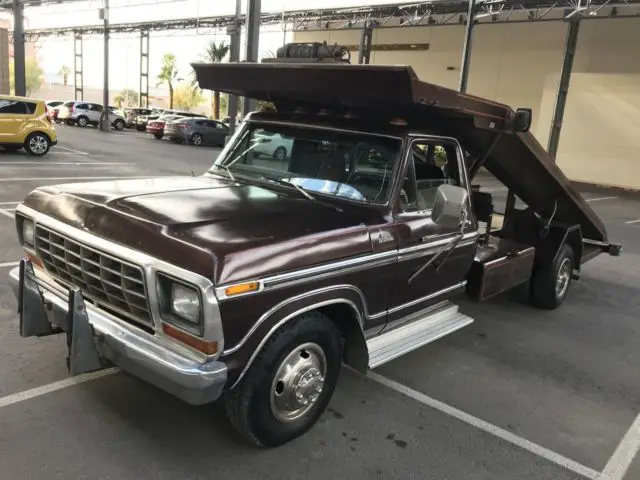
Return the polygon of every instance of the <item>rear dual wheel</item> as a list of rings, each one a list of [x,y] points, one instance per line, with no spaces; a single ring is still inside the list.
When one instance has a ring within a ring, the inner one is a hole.
[[[540,267],[534,272],[531,281],[531,302],[535,307],[550,310],[557,308],[563,303],[567,296],[572,280],[573,275],[574,255],[572,248],[568,244],[564,244],[560,249],[555,259],[551,264]]]
[[[246,439],[257,446],[274,447],[286,443],[306,433],[318,420],[326,408],[333,394],[341,366],[341,351],[340,332],[329,318],[318,312],[309,312],[291,321],[270,337],[240,382],[233,390],[226,392],[224,397],[227,414],[233,426]]]

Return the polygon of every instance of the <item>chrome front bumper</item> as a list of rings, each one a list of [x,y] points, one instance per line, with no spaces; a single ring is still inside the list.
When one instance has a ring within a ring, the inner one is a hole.
[[[20,266],[10,271],[10,282],[19,304],[21,337],[40,336],[66,332],[69,346],[70,373],[95,370],[97,361],[108,360],[125,371],[193,405],[200,405],[214,401],[222,394],[227,378],[227,366],[219,361],[199,361],[170,340],[144,331],[120,321],[84,301],[80,292],[64,290],[37,277],[29,260],[23,259]]]

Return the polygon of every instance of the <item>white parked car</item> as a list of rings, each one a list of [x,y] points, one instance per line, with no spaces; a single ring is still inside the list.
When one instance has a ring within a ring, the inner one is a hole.
[[[255,157],[267,156],[275,160],[282,161],[287,159],[291,152],[293,144],[293,138],[284,137],[278,133],[263,131],[259,133],[257,131],[253,137],[253,141],[257,143],[257,144],[252,150]]]
[[[70,125],[74,124],[83,127],[90,125],[99,125],[101,115],[103,110],[103,106],[99,104],[79,101],[69,101],[59,107],[59,111],[57,116],[58,120]],[[114,107],[109,107],[109,119],[112,126],[117,130],[123,130],[125,127],[125,120],[123,116],[116,113]]]

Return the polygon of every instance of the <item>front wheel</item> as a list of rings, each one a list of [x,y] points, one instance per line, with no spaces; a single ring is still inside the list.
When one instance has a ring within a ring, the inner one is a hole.
[[[163,135],[164,134],[157,133],[155,133],[153,134],[156,139],[162,139]]]
[[[198,146],[202,145],[203,141],[203,139],[202,135],[198,133],[194,133],[191,137],[190,140],[193,145]]]
[[[36,156],[40,156],[44,155],[49,151],[51,144],[50,140],[48,136],[42,133],[38,132],[34,132],[28,136],[25,142],[24,147],[27,152],[31,155]]]
[[[535,307],[545,309],[551,310],[560,306],[567,297],[573,274],[574,256],[572,248],[565,243],[561,248],[555,260],[552,264],[544,266],[534,271],[531,283],[531,302]]]
[[[308,312],[282,326],[267,342],[240,382],[233,390],[226,392],[224,397],[227,414],[232,424],[239,433],[253,444],[265,447],[277,447],[302,435],[312,428],[326,408],[334,392],[341,366],[341,353],[340,332],[329,318],[318,312]]]
[[[114,126],[116,130],[121,131],[125,128],[125,122],[122,120],[117,120],[114,122]]]

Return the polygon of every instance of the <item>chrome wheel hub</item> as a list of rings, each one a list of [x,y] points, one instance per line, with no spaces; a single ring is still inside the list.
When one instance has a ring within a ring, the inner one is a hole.
[[[571,263],[569,258],[565,258],[562,263],[558,271],[556,282],[556,295],[558,298],[562,297],[565,293],[568,287],[571,274]]]
[[[280,422],[289,423],[295,421],[302,417],[312,409],[322,393],[326,374],[326,358],[320,346],[314,343],[307,343],[297,347],[288,354],[280,365],[273,380],[271,387],[270,401],[272,413]]]
[[[38,154],[41,154],[45,152],[47,148],[47,143],[46,139],[41,136],[36,136],[31,138],[29,142],[29,146],[32,151]]]

